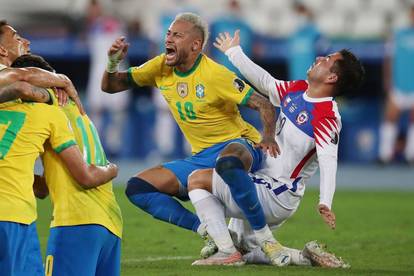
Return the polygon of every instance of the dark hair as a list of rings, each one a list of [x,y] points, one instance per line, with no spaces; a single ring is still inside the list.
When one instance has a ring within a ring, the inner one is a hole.
[[[361,86],[365,76],[365,70],[360,61],[353,53],[346,49],[343,49],[338,52],[341,54],[342,58],[335,61],[335,62],[331,68],[331,72],[335,72],[338,76],[338,80],[335,86],[335,96],[341,95],[357,89]]]
[[[37,67],[51,72],[55,72],[55,71],[51,65],[40,56],[36,55],[28,54],[26,54],[19,57],[12,63],[11,67],[19,68],[30,67]]]
[[[0,40],[2,35],[3,35],[3,26],[9,25],[8,24],[6,20],[0,20]]]

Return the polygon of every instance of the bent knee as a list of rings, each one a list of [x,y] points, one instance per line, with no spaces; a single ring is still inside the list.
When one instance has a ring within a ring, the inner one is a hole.
[[[148,182],[138,177],[133,177],[128,180],[127,185],[125,192],[126,196],[129,197],[133,196],[137,194],[141,194],[155,192],[159,192],[155,187]]]
[[[192,172],[188,177],[188,190],[190,191],[196,189],[202,189],[206,190],[211,191],[213,170],[211,169],[200,169],[202,170],[197,170]]]

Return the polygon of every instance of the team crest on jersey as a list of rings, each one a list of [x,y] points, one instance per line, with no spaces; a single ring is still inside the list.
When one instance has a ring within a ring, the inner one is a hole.
[[[205,94],[204,91],[204,86],[202,84],[198,84],[197,86],[196,84],[196,96],[199,98],[203,98]]]
[[[309,118],[308,112],[305,110],[303,111],[302,111],[298,114],[296,118],[296,122],[300,125],[301,125],[307,122]]]
[[[233,84],[236,89],[240,92],[242,92],[244,90],[245,86],[244,82],[240,79],[236,78],[235,80],[234,78]]]
[[[285,108],[286,106],[287,108],[287,105],[291,102],[291,98],[288,96],[289,97],[285,97],[287,98],[285,99],[283,104]]]
[[[188,94],[188,84],[186,83],[180,82],[178,83],[177,84],[177,92],[179,96],[183,98],[187,96]]]

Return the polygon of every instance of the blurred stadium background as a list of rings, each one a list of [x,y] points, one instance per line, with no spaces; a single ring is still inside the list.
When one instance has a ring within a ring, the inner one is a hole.
[[[380,170],[376,162],[378,155],[378,142],[379,129],[384,109],[383,61],[387,36],[396,28],[408,23],[408,8],[414,0],[306,0],[302,2],[314,13],[314,21],[323,38],[323,46],[318,50],[321,54],[343,48],[349,48],[359,56],[366,67],[367,75],[363,88],[351,95],[338,99],[343,123],[340,144],[340,161],[338,186],[412,188],[412,170],[405,163],[402,154],[408,123],[408,114],[404,115],[400,121],[401,128],[396,149],[396,161],[389,167]],[[93,104],[86,94],[88,83],[92,75],[90,42],[94,32],[93,21],[97,18],[90,6],[90,0],[1,0],[0,18],[5,19],[25,37],[31,40],[32,52],[43,56],[60,72],[68,75],[76,85],[89,112],[93,111]],[[116,182],[123,183],[133,174],[145,167],[151,166],[162,161],[186,156],[186,149],[183,139],[174,123],[164,127],[173,128],[173,134],[164,134],[166,140],[157,144],[156,119],[161,112],[154,93],[149,89],[136,88],[131,94],[126,105],[121,108],[127,114],[120,119],[124,123],[119,136],[111,135],[111,110],[99,110],[103,122],[99,130],[109,157],[120,165],[121,173]],[[102,13],[106,20],[103,24],[103,32],[118,28],[124,32],[131,44],[128,57],[129,65],[139,65],[160,52],[166,20],[178,12],[186,10],[198,12],[211,23],[225,18],[234,13],[228,0],[157,0],[100,0]],[[294,11],[294,1],[280,0],[239,0],[239,14],[252,33],[250,55],[253,60],[280,79],[289,79],[289,40],[301,20]],[[248,121],[261,128],[257,113],[241,110]],[[172,141],[172,149],[166,153],[162,148],[165,142]],[[213,36],[207,46],[207,53],[215,56],[212,44]],[[312,182],[317,183],[318,179],[314,178]],[[104,62],[101,71],[105,68]]]

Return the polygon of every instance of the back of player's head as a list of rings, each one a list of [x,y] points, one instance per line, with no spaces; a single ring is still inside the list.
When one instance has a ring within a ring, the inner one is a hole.
[[[335,61],[335,62],[331,68],[331,71],[337,74],[338,79],[335,85],[335,96],[341,95],[357,89],[361,86],[365,76],[365,70],[360,61],[353,53],[346,49],[342,49],[339,53],[341,54],[342,58]]]
[[[194,26],[195,31],[199,33],[201,35],[202,39],[202,48],[204,49],[209,37],[209,31],[207,22],[202,19],[199,15],[193,13],[187,12],[183,13],[179,13],[175,18],[175,21],[179,20],[188,22],[193,24]]]
[[[36,55],[28,54],[26,54],[19,57],[12,63],[11,67],[19,68],[30,67],[35,67],[43,69],[51,72],[55,72],[55,71],[51,65],[40,56]]]

